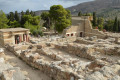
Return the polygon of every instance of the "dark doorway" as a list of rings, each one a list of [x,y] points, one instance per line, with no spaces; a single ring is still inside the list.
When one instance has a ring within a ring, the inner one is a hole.
[[[15,35],[15,44],[19,44],[20,42],[20,36],[19,35]]]
[[[73,33],[70,35],[73,36]]]
[[[80,37],[83,37],[83,32],[80,32]]]
[[[69,34],[66,35],[69,36]]]

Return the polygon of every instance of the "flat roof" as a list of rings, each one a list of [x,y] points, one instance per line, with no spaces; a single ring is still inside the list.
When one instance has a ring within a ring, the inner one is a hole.
[[[24,31],[28,31],[30,29],[22,28],[9,28],[5,29],[0,29],[0,32],[13,32]]]

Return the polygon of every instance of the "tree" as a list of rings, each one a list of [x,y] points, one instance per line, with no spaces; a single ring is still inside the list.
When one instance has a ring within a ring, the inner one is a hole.
[[[22,28],[24,24],[24,22],[23,16],[25,15],[23,11],[21,13],[21,21],[20,21]]]
[[[67,12],[66,19],[70,20],[71,22],[71,14],[70,10],[66,10]],[[70,24],[71,24],[71,23],[70,22]]]
[[[20,23],[18,21],[14,20],[15,21],[10,21],[10,28],[13,28],[20,27]]]
[[[19,16],[17,11],[15,11],[15,15],[14,16],[15,20],[19,22]]]
[[[78,16],[82,17],[80,16],[82,16],[82,12],[80,11],[78,14]]]
[[[114,20],[110,20],[106,21],[104,29],[108,31],[113,31]]]
[[[70,25],[71,25],[71,17],[70,19],[71,16],[69,11],[63,8],[63,6],[59,5],[54,5],[50,7],[50,12],[49,10],[50,16],[51,17],[53,24],[54,22],[55,28],[54,28],[56,32],[57,29],[58,32],[62,32],[63,30],[64,29]],[[63,26],[63,24],[64,24],[64,25]]]
[[[12,12],[10,12],[9,17],[10,17],[10,21],[14,21],[14,13]]]
[[[31,16],[35,16],[35,12],[32,11],[30,12]]]
[[[47,27],[45,28],[50,28],[50,22],[51,24],[50,19],[49,12],[43,12],[41,15],[41,19],[44,20],[43,26]]]
[[[114,25],[113,26],[113,30],[114,32],[118,32],[118,19],[119,18],[115,17]]]
[[[8,26],[7,24],[8,20],[5,14],[1,9],[0,12],[0,29],[5,28],[9,27]]]
[[[120,21],[118,21],[118,32],[120,32]]]
[[[29,9],[25,11],[27,12],[24,14],[29,15],[30,15]]]
[[[93,27],[96,27],[97,25],[97,21],[96,12],[93,12]]]
[[[99,17],[97,21],[97,23],[99,30],[103,30],[104,19],[101,17]]]

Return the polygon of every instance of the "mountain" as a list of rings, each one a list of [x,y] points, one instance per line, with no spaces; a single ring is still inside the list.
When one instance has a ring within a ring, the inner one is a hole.
[[[43,12],[48,12],[48,10],[38,10],[40,11],[35,11],[35,14],[38,15],[39,15]]]
[[[83,11],[81,12],[86,13],[89,12],[87,13],[92,12],[97,12],[98,16],[102,16],[106,18],[112,18],[116,16],[119,16],[120,12],[120,0],[94,0],[96,1],[92,1],[79,4],[78,5],[67,8],[68,9],[71,11],[72,15],[77,15],[79,11]]]
[[[82,11],[84,13],[88,13],[97,12],[97,16],[103,17],[107,19],[111,18],[109,19],[113,18],[114,19],[117,15],[120,19],[120,0],[95,0],[93,1],[87,2],[78,4],[78,5],[67,8],[68,9],[71,11],[72,15],[77,15],[79,11]],[[49,11],[47,10],[43,10],[42,11],[38,11],[34,12],[38,15],[39,15],[43,12]]]

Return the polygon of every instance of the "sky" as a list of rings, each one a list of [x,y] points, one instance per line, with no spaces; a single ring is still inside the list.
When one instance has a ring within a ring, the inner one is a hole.
[[[50,6],[54,5],[58,5],[59,4],[63,6],[65,8],[76,5],[80,3],[90,1],[94,1],[92,0],[0,0],[0,10],[2,10],[6,13],[8,13],[12,11],[12,12],[16,11],[20,12],[23,11],[21,10],[26,11],[27,9],[35,11],[40,10],[49,10]]]

